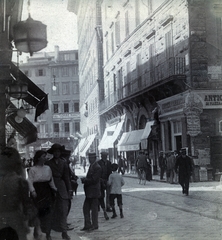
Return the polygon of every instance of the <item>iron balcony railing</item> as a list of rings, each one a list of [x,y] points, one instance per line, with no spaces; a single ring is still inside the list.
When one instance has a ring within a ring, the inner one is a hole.
[[[184,75],[185,73],[185,59],[183,58],[177,58],[179,57],[173,58],[173,57],[168,60],[152,68],[153,64],[152,62],[151,62],[146,65],[145,69],[141,75],[136,77],[131,80],[132,74],[128,74],[128,76],[125,76],[124,80],[125,84],[120,88],[116,91],[108,96],[100,105],[100,111],[103,111],[107,109],[107,110],[113,106],[119,101],[124,98],[129,97],[134,94],[157,83],[162,80],[178,75]]]

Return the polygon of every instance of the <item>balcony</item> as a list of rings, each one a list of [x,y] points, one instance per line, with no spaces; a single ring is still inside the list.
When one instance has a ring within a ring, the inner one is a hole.
[[[160,82],[164,81],[165,82],[172,80],[175,76],[184,75],[185,75],[185,59],[183,58],[170,58],[169,60],[162,63],[155,67],[150,70],[146,69],[144,74],[143,75],[138,77],[127,83],[119,90],[119,96],[122,97],[117,100],[120,100],[129,97],[140,92],[141,91],[154,87],[160,84]]]
[[[145,91],[147,91],[163,84],[167,84],[169,82],[173,80],[178,81],[185,79],[185,58],[170,58],[170,59],[160,64],[155,67],[150,67],[154,64],[150,62],[149,66],[150,70],[147,68],[143,71],[144,73],[139,76],[128,82],[127,81],[127,77],[125,77],[124,82],[127,82],[122,88],[118,89],[118,91],[111,94],[100,104],[100,112],[107,110],[107,111],[113,107],[119,102],[132,96],[137,95]]]

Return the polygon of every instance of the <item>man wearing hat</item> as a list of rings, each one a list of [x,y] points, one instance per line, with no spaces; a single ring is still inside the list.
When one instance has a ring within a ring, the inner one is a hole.
[[[111,166],[111,162],[108,160],[107,159],[108,153],[106,152],[101,152],[101,158],[98,162],[98,163],[101,167],[102,171],[100,182],[101,182],[101,196],[99,199],[100,205],[103,210],[105,219],[108,220],[109,218],[106,212],[107,211],[111,212],[112,211],[110,207],[109,200],[109,195],[110,189],[107,183],[109,176],[112,172]],[[105,209],[105,204],[104,200],[106,196],[106,207]]]
[[[67,233],[67,217],[69,209],[70,204],[70,200],[72,191],[69,176],[69,171],[68,166],[64,159],[62,157],[62,153],[65,152],[65,147],[59,144],[55,143],[51,147],[47,152],[53,155],[53,158],[49,160],[49,161],[45,163],[51,167],[52,173],[55,185],[57,189],[57,193],[54,213],[53,214],[53,218],[52,229],[58,232],[62,232],[62,238],[65,239],[69,240],[70,238]]]
[[[88,153],[88,157],[90,165],[88,171],[85,178],[81,178],[82,183],[84,184],[85,198],[83,206],[84,222],[84,227],[80,230],[82,231],[93,230],[98,229],[98,199],[101,195],[100,188],[101,168],[97,161],[96,160],[96,153]]]
[[[182,187],[182,193],[186,195],[187,197],[189,194],[189,181],[190,177],[192,174],[192,162],[191,158],[186,155],[186,150],[187,149],[183,148],[181,150],[181,155],[176,159],[175,170],[176,174],[178,170],[178,174],[179,178],[179,183]],[[179,168],[179,172],[178,169],[178,167]]]

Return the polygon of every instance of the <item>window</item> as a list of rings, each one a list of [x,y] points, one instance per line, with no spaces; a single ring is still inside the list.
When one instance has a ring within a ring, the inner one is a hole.
[[[129,15],[127,10],[125,13],[125,36],[127,37],[129,34]]]
[[[78,66],[76,65],[77,66],[73,66],[72,69],[72,76],[74,76],[78,75]]]
[[[80,122],[74,122],[74,128],[75,132],[80,132]]]
[[[64,103],[64,113],[69,113],[69,104],[68,103]]]
[[[36,76],[45,76],[46,74],[45,69],[36,69]]]
[[[52,83],[51,86],[52,91],[52,95],[59,95],[59,83]],[[55,91],[53,87],[55,86],[55,88],[56,86]]]
[[[135,3],[135,16],[136,20],[135,18],[136,22],[136,28],[140,23],[140,3],[141,2],[137,1]]]
[[[66,53],[68,54],[64,54],[64,60],[66,61],[70,60],[70,54]]]
[[[116,74],[113,74],[113,84],[114,92],[118,91],[117,90],[116,76]]]
[[[173,122],[174,135],[175,134],[179,134],[183,131],[182,130],[181,122],[177,121],[175,122]]]
[[[66,76],[65,77],[69,76],[69,68],[67,67],[62,67],[62,76]]]
[[[69,123],[64,123],[64,129],[65,133],[69,133],[70,132]]]
[[[112,31],[111,36],[111,49],[113,55],[114,52],[114,35]]]
[[[55,67],[54,66],[51,70],[51,76],[53,77],[56,76],[54,77],[59,77],[59,69]]]
[[[59,123],[55,123],[54,122],[53,127],[55,133],[59,133]]]
[[[79,112],[79,103],[77,102],[75,103],[74,103],[73,107],[74,105],[74,112]]]
[[[59,113],[59,106],[56,102],[56,104],[53,104],[53,113]]]
[[[79,83],[75,82],[73,84],[73,92],[72,90],[73,94],[79,94]]]
[[[65,95],[69,95],[70,93],[69,82],[64,82],[66,83],[62,83],[62,94]]]
[[[173,57],[173,50],[172,35],[172,30],[168,31],[165,35],[165,39],[166,53],[166,59],[170,59],[168,58]]]
[[[115,36],[116,46],[117,48],[120,44],[120,23],[119,19],[118,19],[115,24]]]

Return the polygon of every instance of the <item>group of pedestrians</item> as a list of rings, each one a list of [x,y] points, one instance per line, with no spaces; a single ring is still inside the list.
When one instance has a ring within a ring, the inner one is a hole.
[[[192,159],[188,156],[186,154],[186,149],[182,148],[179,155],[178,156],[177,151],[170,151],[164,154],[165,153],[161,151],[159,154],[159,160],[160,176],[160,180],[163,180],[163,177],[166,170],[166,181],[172,184],[177,182],[178,181],[182,188],[182,193],[186,195],[186,196],[189,195],[189,185],[190,177],[192,176],[193,168],[193,164]]]

